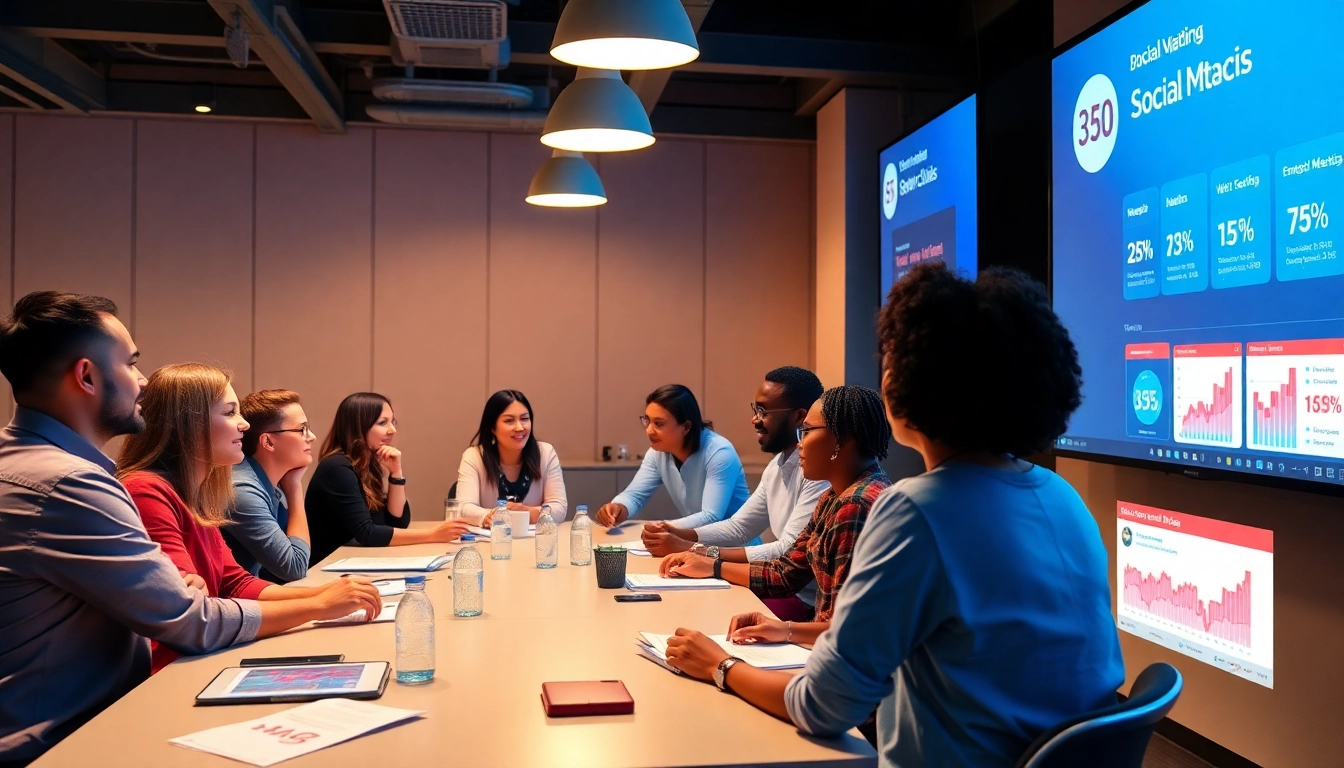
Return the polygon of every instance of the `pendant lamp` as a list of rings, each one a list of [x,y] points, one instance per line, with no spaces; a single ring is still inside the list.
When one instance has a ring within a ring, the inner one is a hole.
[[[640,149],[655,143],[648,116],[638,97],[621,78],[618,71],[580,68],[576,77],[559,95],[549,110],[540,141],[548,147],[576,152],[612,152]]]
[[[699,52],[694,30],[681,0],[569,0],[559,18],[550,54],[558,60],[579,67],[618,70],[645,70],[677,67],[697,59]]]
[[[601,180],[593,166],[580,153],[554,149],[552,157],[542,164],[531,181],[526,199],[529,204],[547,207],[563,207],[568,208],[589,207],[605,204],[607,199]]]

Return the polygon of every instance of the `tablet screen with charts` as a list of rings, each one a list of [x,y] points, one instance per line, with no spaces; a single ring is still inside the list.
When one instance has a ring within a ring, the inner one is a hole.
[[[363,699],[377,698],[382,694],[389,676],[389,663],[380,661],[347,663],[282,666],[234,667],[223,670],[196,698],[197,704],[216,704],[307,701],[335,697]]]

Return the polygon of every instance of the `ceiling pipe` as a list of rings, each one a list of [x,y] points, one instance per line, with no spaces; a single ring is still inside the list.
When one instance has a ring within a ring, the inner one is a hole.
[[[447,107],[440,105],[410,104],[371,104],[366,107],[366,112],[372,119],[386,123],[468,129],[490,129],[540,133],[545,123],[547,110],[506,110],[485,108]]]

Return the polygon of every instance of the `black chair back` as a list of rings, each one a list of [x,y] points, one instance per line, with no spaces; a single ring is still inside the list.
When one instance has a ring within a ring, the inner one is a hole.
[[[1040,736],[1017,763],[1017,768],[1140,768],[1154,728],[1174,706],[1183,686],[1182,676],[1176,668],[1166,663],[1156,663],[1145,669],[1136,679],[1128,700],[1061,723]]]

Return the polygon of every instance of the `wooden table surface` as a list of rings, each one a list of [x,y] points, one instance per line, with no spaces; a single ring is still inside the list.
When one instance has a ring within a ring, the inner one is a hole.
[[[436,609],[436,678],[425,686],[404,686],[392,681],[376,704],[429,711],[425,718],[283,763],[288,768],[355,766],[366,768],[446,766],[581,766],[595,768],[689,766],[875,766],[875,753],[856,731],[836,739],[814,739],[708,684],[672,674],[636,654],[637,631],[671,632],[682,626],[722,634],[732,614],[766,609],[746,588],[666,594],[656,603],[615,603],[613,596],[625,590],[598,590],[593,566],[570,566],[567,522],[559,532],[560,565],[553,570],[536,569],[532,539],[516,540],[511,561],[490,561],[488,541],[477,545],[485,561],[484,616],[465,620],[452,616],[450,566],[430,575],[425,589]],[[223,768],[241,763],[171,745],[168,739],[208,728],[253,719],[294,705],[191,706],[194,698],[222,669],[250,657],[345,653],[347,661],[395,660],[394,624],[299,629],[207,656],[181,659],[136,688],[47,753],[34,766]],[[545,716],[539,699],[543,681],[622,679],[637,703],[634,715],[551,719]],[[377,550],[343,547],[324,562],[357,555],[424,555],[456,550],[456,545],[418,545]],[[629,556],[628,573],[656,573],[658,559]],[[598,544],[629,540],[638,529],[617,538],[596,527],[593,540]],[[322,583],[336,576],[314,569],[301,584]]]

